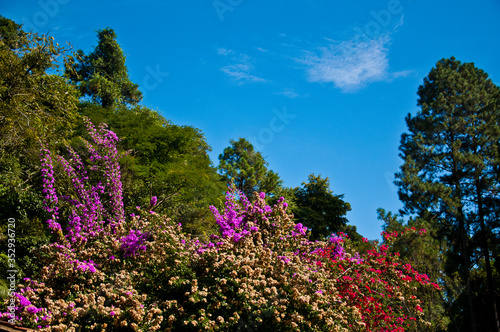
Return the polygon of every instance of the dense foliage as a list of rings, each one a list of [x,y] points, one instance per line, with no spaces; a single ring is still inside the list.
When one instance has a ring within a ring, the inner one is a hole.
[[[230,140],[231,146],[225,148],[223,153],[219,155],[219,165],[218,169],[225,181],[228,182],[233,181],[237,188],[250,198],[254,191],[261,191],[270,193],[274,193],[281,185],[282,181],[274,171],[267,169],[268,164],[263,157],[260,152],[254,150],[253,146],[247,139],[241,138],[238,141]]]
[[[303,183],[301,187],[297,188],[294,195],[297,207],[294,212],[297,220],[306,226],[311,229],[311,239],[320,239],[345,228],[348,221],[346,217],[347,212],[351,210],[350,204],[343,201],[343,195],[333,195],[329,187],[329,179],[311,174],[308,179],[308,183]]]

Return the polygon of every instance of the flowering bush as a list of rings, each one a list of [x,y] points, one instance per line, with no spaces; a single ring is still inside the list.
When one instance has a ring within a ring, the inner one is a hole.
[[[396,331],[428,324],[420,319],[419,300],[414,296],[416,287],[431,286],[426,277],[399,261],[397,255],[388,255],[384,246],[374,248],[362,257],[351,249],[348,239],[341,234],[323,242],[308,241],[307,230],[303,225],[294,223],[282,197],[273,207],[266,204],[264,193],[256,194],[253,204],[239,191],[229,187],[223,212],[211,207],[220,230],[205,243],[182,233],[182,226],[150,210],[156,205],[156,197],[152,197],[149,210],[138,209],[138,215],[124,216],[118,160],[120,156],[116,149],[117,136],[103,126],[98,129],[86,122],[93,143],[85,142],[89,155],[87,166],[74,150],[70,150],[70,159],[58,158],[72,181],[75,191],[59,200],[49,150],[43,150],[42,158],[49,227],[59,234],[59,241],[41,248],[37,256],[45,266],[33,279],[25,279],[14,296],[16,320],[23,325],[49,331],[80,331],[92,329],[103,331],[173,331],[226,331],[263,329],[277,331]],[[59,221],[62,200],[69,209],[67,223]],[[10,312],[4,312],[1,319],[10,319]]]
[[[328,259],[328,263],[318,262],[318,264],[337,271],[337,288],[343,301],[358,308],[362,314],[362,319],[367,331],[405,331],[410,330],[421,331],[430,326],[430,322],[426,322],[419,318],[423,315],[419,300],[416,295],[417,287],[425,287],[439,290],[439,286],[435,283],[430,282],[429,277],[414,270],[410,263],[404,263],[400,261],[398,253],[392,255],[388,253],[388,245],[375,246],[361,257],[344,253],[343,247],[349,240],[347,235],[341,233],[339,237],[332,237],[333,245],[318,251],[318,255]],[[391,243],[399,236],[405,236],[405,234],[389,234],[383,233],[386,243]],[[416,229],[408,229],[406,233],[416,233]]]

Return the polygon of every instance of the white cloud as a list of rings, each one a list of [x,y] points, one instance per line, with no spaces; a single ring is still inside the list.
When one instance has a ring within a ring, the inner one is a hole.
[[[217,51],[219,55],[226,56],[231,56],[230,59],[232,63],[219,69],[231,77],[235,81],[239,84],[261,82],[267,82],[267,80],[258,76],[254,74],[254,60],[249,56],[245,54],[236,54],[236,52],[232,50],[221,48],[220,47]]]
[[[285,88],[280,92],[278,94],[282,95],[291,99],[293,99],[299,97],[299,94],[293,89],[289,88]]]
[[[235,53],[231,50],[230,50],[223,48],[219,48],[218,47],[217,52],[219,55],[223,55],[225,56]]]
[[[246,64],[240,63],[229,65],[221,68],[222,71],[231,77],[237,82],[241,84],[249,82],[266,82],[266,80],[260,77],[251,74],[252,66]]]
[[[389,79],[391,76],[388,71],[389,65],[387,44],[390,42],[388,36],[381,36],[375,39],[369,40],[352,39],[352,40],[339,42],[330,40],[330,45],[319,49],[319,54],[310,52],[303,58],[298,61],[307,65],[307,79],[311,82],[332,83],[344,92],[353,92],[363,87],[369,83]]]

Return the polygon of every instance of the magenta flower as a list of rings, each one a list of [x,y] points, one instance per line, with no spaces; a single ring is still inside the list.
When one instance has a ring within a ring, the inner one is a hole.
[[[150,235],[147,233],[143,233],[139,230],[130,230],[130,233],[126,236],[122,237],[120,240],[122,244],[121,247],[125,254],[124,255],[125,257],[138,255],[138,250],[146,251],[146,247],[144,243]]]

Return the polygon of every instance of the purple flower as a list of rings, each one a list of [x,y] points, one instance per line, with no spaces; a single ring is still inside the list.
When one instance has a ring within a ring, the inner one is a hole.
[[[150,204],[151,209],[153,207],[157,204],[157,197],[155,196],[154,195],[151,199]]]
[[[91,260],[90,259],[87,263],[86,261],[81,262],[77,260],[76,259],[75,263],[77,263],[76,269],[80,270],[84,272],[88,270],[89,272],[94,273],[96,272],[96,270],[94,262]]]
[[[341,242],[342,240],[342,238],[334,235],[332,234],[333,235],[329,240],[330,243],[336,244]]]
[[[235,233],[233,236],[233,238],[234,242],[238,242],[242,237],[243,236],[239,233]]]
[[[291,260],[286,256],[278,256],[278,258],[280,258],[285,264],[290,262]]]
[[[122,244],[121,248],[125,253],[124,255],[125,257],[137,255],[138,250],[146,251],[146,247],[144,243],[150,235],[147,233],[143,233],[139,230],[130,230],[130,233],[126,236],[122,237],[120,240]]]
[[[38,308],[34,306],[29,306],[25,309],[31,314],[35,314],[42,310],[41,308]]]
[[[20,305],[23,308],[28,306],[31,305],[31,302],[25,297],[24,296],[17,293],[15,294],[18,299],[19,299]]]
[[[306,235],[307,227],[304,226],[300,223],[299,223],[295,225],[294,228],[295,231],[292,231],[292,236],[295,237],[300,235],[304,236]]]

